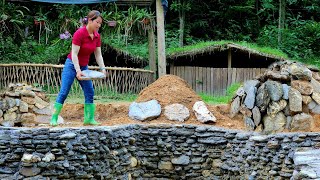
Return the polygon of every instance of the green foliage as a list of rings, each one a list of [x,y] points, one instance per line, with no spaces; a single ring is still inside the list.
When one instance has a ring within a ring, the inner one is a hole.
[[[200,96],[204,102],[211,104],[226,104],[230,102],[235,94],[235,93],[241,85],[240,83],[235,83],[233,84],[232,84],[228,87],[226,92],[226,96],[212,96],[204,93],[200,93]]]

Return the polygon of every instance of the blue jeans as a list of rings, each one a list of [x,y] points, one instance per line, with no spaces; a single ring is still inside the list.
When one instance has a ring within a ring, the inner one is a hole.
[[[68,95],[75,78],[76,78],[76,71],[74,67],[73,63],[71,59],[67,58],[62,73],[61,88],[56,100],[57,103],[63,104]],[[81,86],[81,87],[84,92],[85,99],[85,103],[93,103],[94,91],[93,84],[91,80],[83,80],[79,81],[78,79],[78,81]],[[80,67],[81,71],[89,69],[88,68],[88,66],[82,66]]]

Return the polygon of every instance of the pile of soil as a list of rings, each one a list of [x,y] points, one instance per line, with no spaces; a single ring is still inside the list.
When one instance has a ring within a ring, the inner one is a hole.
[[[195,102],[200,101],[201,101],[201,97],[197,95],[195,91],[188,85],[186,81],[179,77],[174,75],[164,75],[144,89],[140,92],[136,102],[145,102],[153,99],[158,100],[162,108],[163,108],[168,105],[172,104],[177,103],[181,104],[185,106],[190,110],[188,111],[192,110],[192,108]]]

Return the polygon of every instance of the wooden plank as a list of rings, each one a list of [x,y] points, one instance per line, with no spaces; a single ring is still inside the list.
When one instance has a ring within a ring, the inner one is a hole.
[[[197,93],[199,93],[199,88],[200,90],[199,83],[199,67],[196,67],[195,69],[196,81],[196,85],[195,83],[196,87],[197,88],[195,88]]]
[[[215,81],[214,83],[215,79],[214,74],[215,76],[214,72],[214,68],[210,68],[210,73],[211,85],[210,89],[211,87],[211,91],[210,91],[212,96],[213,95],[214,95],[215,92],[214,87],[215,89],[214,85]]]
[[[207,68],[207,93],[210,95],[212,95],[211,86],[211,68]]]

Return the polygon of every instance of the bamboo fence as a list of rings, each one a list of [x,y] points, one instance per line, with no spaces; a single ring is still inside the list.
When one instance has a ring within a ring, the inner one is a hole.
[[[0,64],[0,90],[4,89],[11,83],[26,83],[41,87],[48,93],[53,94],[58,94],[61,82],[61,76],[64,65],[38,64]],[[150,84],[154,81],[154,73],[155,72],[141,69],[126,68],[116,67],[107,67],[108,76],[106,79],[98,80],[93,80],[93,82],[96,94],[112,91],[112,92],[123,93],[138,93],[144,88]],[[82,92],[81,88],[78,82],[74,80],[70,93],[73,94],[81,94]],[[94,70],[98,70],[99,68],[95,66],[89,66],[89,69]]]

